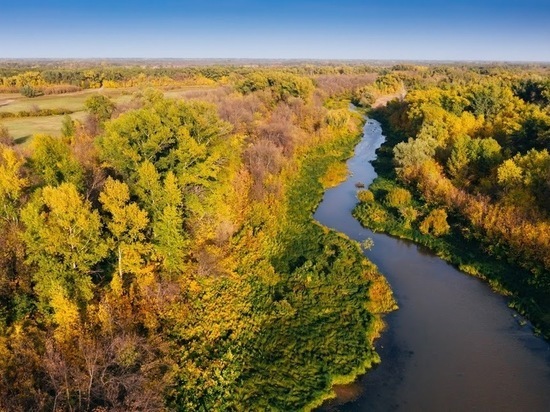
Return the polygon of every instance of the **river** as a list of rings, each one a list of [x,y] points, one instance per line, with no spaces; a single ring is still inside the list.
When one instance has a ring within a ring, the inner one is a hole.
[[[350,177],[337,187],[327,190],[314,216],[321,224],[344,233],[359,242],[372,237],[375,246],[364,253],[388,279],[399,305],[400,309],[384,317],[388,327],[374,344],[383,362],[352,384],[338,389],[339,397],[326,403],[321,409],[327,411],[550,411],[550,345],[532,332],[532,326],[507,306],[505,298],[495,293],[482,281],[462,273],[430,252],[415,244],[362,228],[350,213],[357,202],[355,183],[360,182],[368,186],[377,176],[370,162],[376,158],[375,151],[385,140],[379,123],[369,118],[364,127],[364,135],[348,165]]]

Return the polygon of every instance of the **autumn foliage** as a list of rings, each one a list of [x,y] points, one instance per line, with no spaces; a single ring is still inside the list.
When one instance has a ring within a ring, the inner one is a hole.
[[[498,274],[489,275],[476,271],[477,275],[499,284],[499,289],[513,295],[512,305],[530,316],[547,335],[550,328],[550,160],[550,106],[547,97],[550,85],[547,72],[507,71],[495,68],[484,73],[454,69],[440,74],[438,85],[431,80],[414,75],[403,81],[411,86],[404,100],[392,102],[377,114],[389,133],[389,143],[382,153],[383,162],[391,161],[391,169],[383,170],[386,177],[394,177],[417,197],[416,211],[426,214],[419,222],[419,229],[424,235],[445,236],[451,228],[448,218],[453,221],[454,232],[448,238],[459,236],[462,242],[477,242],[485,253],[494,259],[507,262],[515,268],[515,275],[506,275],[504,279],[495,280]],[[388,194],[387,203],[397,207],[396,190]]]
[[[321,181],[332,181],[343,175],[342,164],[358,140],[360,119],[347,110],[347,100],[332,108],[323,106],[328,96],[315,87],[315,79],[290,69],[264,70],[205,68],[159,72],[152,69],[140,74],[135,70],[43,70],[0,76],[5,87],[29,85],[42,91],[68,84],[85,88],[192,83],[225,84],[212,92],[198,91],[185,100],[167,99],[161,91],[140,90],[127,106],[117,106],[99,93],[86,102],[88,117],[80,121],[65,120],[62,139],[44,135],[34,136],[27,152],[21,151],[4,131],[0,148],[0,410],[102,410],[309,410],[329,394],[334,380],[350,380],[379,360],[371,343],[381,322],[374,319],[393,305],[389,288],[354,243],[313,223],[311,214],[323,192]],[[332,104],[352,92],[344,87],[330,93]],[[363,87],[372,79],[361,78]]]

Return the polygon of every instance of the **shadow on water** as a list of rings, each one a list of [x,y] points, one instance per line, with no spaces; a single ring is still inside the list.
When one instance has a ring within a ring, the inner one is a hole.
[[[365,125],[364,135],[348,165],[351,176],[339,186],[327,191],[314,216],[323,225],[347,234],[351,238],[361,242],[370,236],[374,241],[374,247],[365,253],[388,279],[400,306],[399,310],[386,316],[387,329],[375,344],[383,362],[351,385],[334,387],[339,397],[324,404],[321,410],[331,411],[550,411],[550,345],[533,334],[530,324],[507,306],[505,298],[494,293],[487,285],[475,278],[465,275],[427,250],[407,241],[376,233],[362,227],[350,214],[356,203],[356,181],[369,186],[377,175],[369,161],[374,160],[376,150],[385,140],[379,123],[369,119]]]

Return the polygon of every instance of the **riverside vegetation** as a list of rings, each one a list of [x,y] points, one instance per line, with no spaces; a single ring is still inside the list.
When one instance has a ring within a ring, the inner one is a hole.
[[[465,272],[484,279],[496,290],[509,296],[509,304],[532,320],[536,330],[548,338],[550,334],[550,81],[548,71],[490,68],[471,70],[448,68],[437,73],[437,80],[416,75],[403,79],[410,91],[404,100],[393,102],[371,114],[383,123],[388,139],[379,152],[375,167],[379,176],[368,190],[358,192],[359,203],[353,213],[365,227],[412,240],[430,248]]]
[[[461,235],[466,254],[482,246],[486,253],[458,263],[469,272],[492,279],[495,286],[513,293],[513,305],[527,312],[543,332],[548,322],[548,162],[548,68],[540,67],[413,66],[373,67],[362,65],[303,65],[268,67],[206,66],[180,68],[67,66],[51,64],[41,66],[8,65],[0,69],[2,125],[0,129],[0,410],[310,410],[331,395],[331,385],[349,381],[379,360],[371,343],[382,327],[381,315],[395,307],[390,288],[354,242],[313,222],[311,215],[326,188],[346,176],[343,163],[359,140],[361,118],[348,110],[349,102],[368,108],[378,96],[398,93],[404,84],[409,92],[405,99],[377,112],[391,136],[377,166],[381,176],[356,212],[370,227],[404,232],[445,249],[445,256],[464,259],[453,238]],[[44,124],[51,133],[40,133]]]
[[[359,139],[361,118],[348,110],[350,98],[368,106],[373,98],[401,85],[396,75],[364,66],[268,68],[129,69],[3,68],[0,72],[4,92],[22,92],[28,100],[41,93],[76,92],[73,88],[105,88],[85,97],[82,118],[64,116],[57,135],[30,135],[24,145],[13,141],[8,126],[0,130],[0,409],[13,411],[42,410],[310,410],[331,394],[333,383],[347,382],[379,360],[371,344],[382,326],[380,315],[394,306],[389,286],[354,242],[313,222],[311,215],[325,188],[344,176],[342,165]],[[170,98],[170,85],[183,82],[213,86],[192,91],[185,99]],[[123,101],[112,100],[104,89],[130,86]],[[5,112],[18,96],[3,94]]]

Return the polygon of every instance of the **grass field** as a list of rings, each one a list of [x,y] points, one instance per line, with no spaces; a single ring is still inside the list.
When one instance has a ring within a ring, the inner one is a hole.
[[[42,96],[34,98],[27,98],[19,94],[0,94],[0,112],[10,112],[17,113],[23,111],[30,111],[44,109],[65,109],[75,112],[70,116],[75,120],[83,120],[86,115],[84,104],[86,100],[92,95],[100,93],[112,99],[115,103],[120,104],[130,101],[133,94],[139,89],[118,89],[88,90],[72,93],[50,96]],[[60,136],[63,116],[46,116],[7,118],[0,120],[0,125],[5,125],[17,144],[27,144],[35,134],[46,134],[54,136]],[[190,86],[169,90],[164,92],[167,97],[174,98],[185,98],[185,94],[200,89],[212,89],[212,86],[204,87]]]
[[[168,98],[177,99],[186,99],[189,95],[193,95],[199,92],[208,92],[216,89],[219,87],[205,86],[188,86],[190,87],[173,89],[164,91],[164,96]]]
[[[28,143],[29,139],[35,134],[46,134],[54,136],[61,136],[61,127],[64,116],[60,116],[29,117],[23,118],[11,118],[0,121],[1,124],[7,127],[11,135],[17,144],[23,144]],[[72,120],[83,120],[87,112],[81,111],[71,114]]]
[[[122,88],[120,89],[94,89],[58,95],[41,96],[33,98],[27,98],[18,93],[4,93],[0,94],[0,112],[10,112],[15,113],[23,111],[32,111],[37,109],[65,109],[73,111],[77,111],[84,110],[84,102],[92,95],[100,93],[110,98],[116,103],[122,103],[130,100],[133,94],[139,90],[138,88]],[[171,98],[178,98],[185,97],[186,93],[192,92],[198,90],[207,90],[213,88],[210,86],[190,86],[164,91],[165,96]]]
[[[118,103],[130,98],[134,90],[122,89],[106,89],[102,90],[87,90],[79,92],[57,95],[43,96],[32,98],[28,98],[24,97],[19,94],[4,94],[0,95],[0,112],[11,112],[15,113],[23,111],[31,111],[39,109],[57,109],[61,108],[73,111],[79,111],[84,109],[84,102],[92,95],[100,93],[112,99]]]

